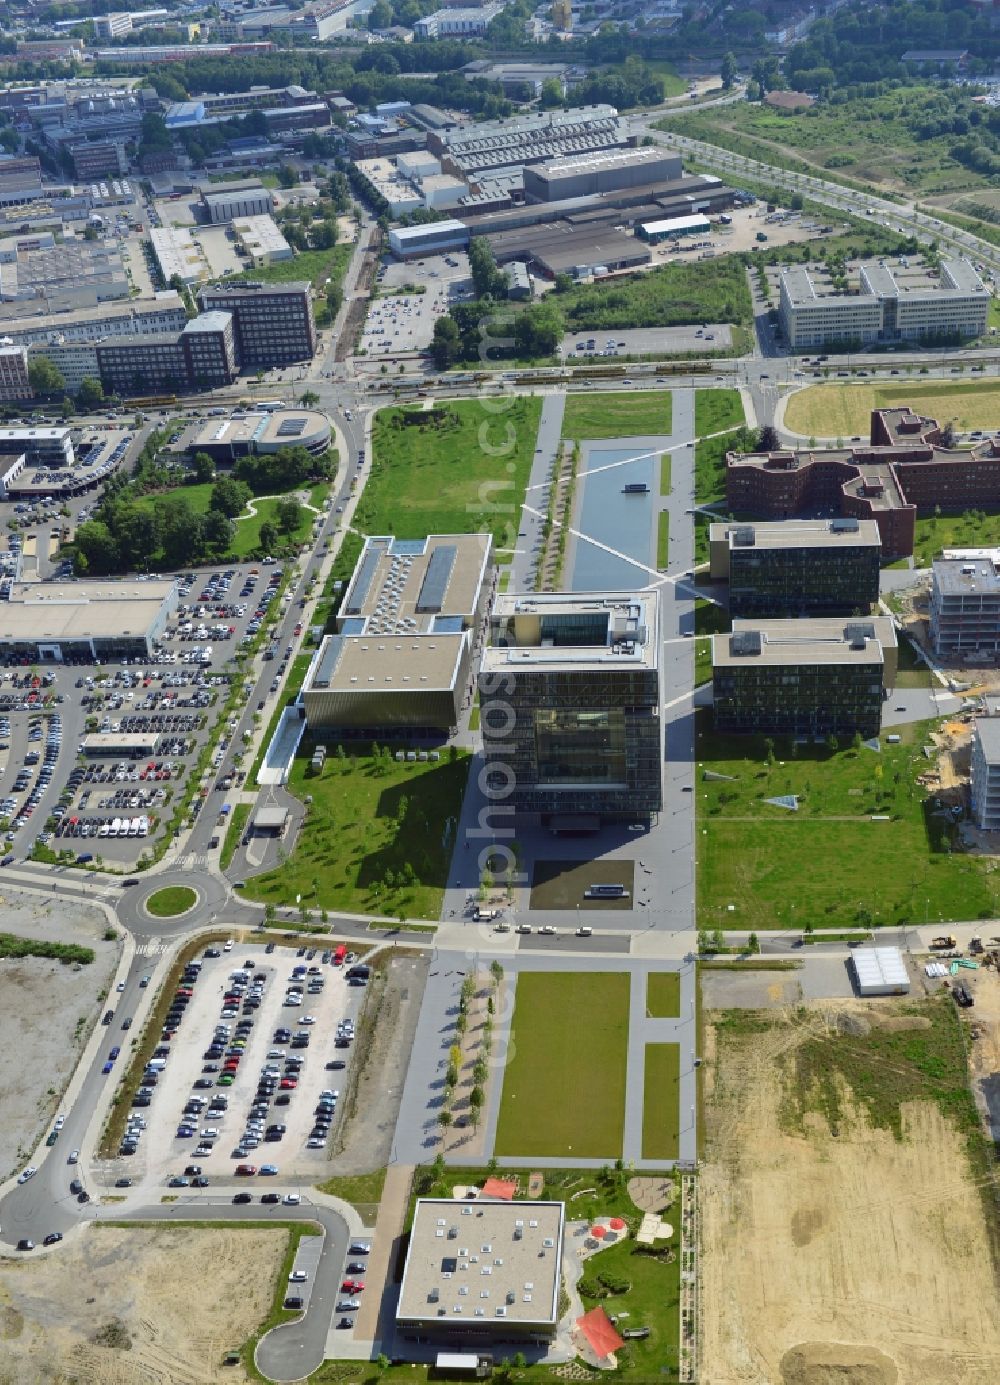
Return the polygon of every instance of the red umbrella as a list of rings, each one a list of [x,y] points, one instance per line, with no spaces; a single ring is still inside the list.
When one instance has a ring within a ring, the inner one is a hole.
[[[610,1226],[612,1230],[619,1231],[625,1229],[626,1224],[623,1219],[618,1217],[610,1218]]]
[[[606,1234],[606,1228],[601,1225],[594,1225],[591,1229],[591,1236],[597,1239],[602,1239]]]

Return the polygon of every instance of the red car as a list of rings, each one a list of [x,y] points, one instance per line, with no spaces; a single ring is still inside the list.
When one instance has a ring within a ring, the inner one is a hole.
[[[281,1090],[291,1090],[297,1088],[297,1079],[292,1077],[286,1077],[281,1079],[279,1086]]]
[[[257,1167],[250,1164],[238,1164],[235,1170],[236,1176],[247,1177],[256,1175],[257,1171]]]
[[[345,1279],[341,1286],[341,1292],[352,1293],[358,1293],[364,1291],[365,1283],[351,1279]]]

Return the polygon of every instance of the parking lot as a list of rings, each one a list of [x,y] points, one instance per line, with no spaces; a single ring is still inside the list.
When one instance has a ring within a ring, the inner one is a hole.
[[[189,965],[178,988],[161,1039],[134,1100],[130,1124],[108,1179],[127,1176],[136,1184],[189,1186],[172,1180],[200,1180],[195,1186],[214,1186],[216,1181],[266,1177],[314,1179],[324,1161],[352,1060],[355,1028],[364,997],[367,967],[348,951],[280,948],[274,944],[228,944],[210,947]],[[109,1027],[109,1060],[116,1035]]]
[[[371,358],[425,351],[430,347],[435,320],[446,313],[453,302],[470,297],[472,293],[468,257],[464,252],[457,250],[446,255],[430,256],[421,261],[403,263],[388,261],[379,269],[377,279],[379,294],[371,303],[360,348]]]
[[[187,789],[189,774],[216,726],[219,708],[228,694],[232,659],[278,613],[282,568],[276,564],[246,565],[212,574],[179,574],[179,604],[150,657],[102,665],[79,663],[32,668],[19,662],[0,670],[0,813],[8,819],[5,854],[28,855],[35,846],[129,869],[172,815],[174,800]],[[224,801],[210,798],[215,789],[225,792],[242,782],[241,771],[216,778],[239,719],[234,715],[224,730],[192,804],[195,817],[211,802],[221,830],[212,840],[218,846],[225,822]],[[287,669],[287,650],[275,651],[272,693]]]
[[[703,351],[708,352],[728,349],[732,346],[731,329],[727,324],[706,323],[702,326],[695,325],[663,328],[633,329],[620,329],[614,332],[589,332],[568,334],[562,339],[561,350],[564,359],[582,361],[596,357],[613,356],[630,357],[646,355],[664,355]]]

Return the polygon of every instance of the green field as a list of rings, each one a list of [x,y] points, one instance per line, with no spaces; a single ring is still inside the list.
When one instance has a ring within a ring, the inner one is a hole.
[[[342,759],[333,744],[322,772],[314,776],[309,768],[314,742],[306,737],[292,767],[288,788],[299,798],[312,797],[292,856],[274,869],[247,881],[246,897],[280,905],[294,905],[298,894],[307,908],[398,915],[435,920],[439,918],[451,849],[445,842],[445,823],[459,815],[470,761],[464,753],[452,760],[446,752],[440,762],[397,762],[388,751],[375,759],[368,748],[346,750]]]
[[[731,627],[731,619],[727,609],[700,598],[695,600],[695,686],[707,681],[712,677],[712,641],[708,636],[729,631]]]
[[[227,556],[235,560],[244,560],[256,555],[260,548],[260,529],[266,521],[275,521],[279,497],[255,499],[251,501],[256,513],[233,521],[233,541],[231,551]],[[196,515],[207,515],[213,489],[213,482],[182,487],[172,494],[182,495]],[[316,516],[313,511],[303,507],[300,522],[295,531],[283,538],[289,544],[301,544],[309,535],[312,523]],[[309,504],[320,510],[329,490],[329,485],[323,481],[309,488]],[[135,498],[135,506],[151,511],[162,496],[149,494]],[[151,555],[151,561],[155,567],[158,555]]]
[[[657,566],[661,569],[667,569],[669,560],[669,512],[666,510],[659,512],[658,519],[657,546]]]
[[[706,435],[736,428],[745,423],[745,411],[739,390],[723,388],[702,388],[695,391],[695,433],[700,438]]]
[[[697,783],[698,921],[700,928],[846,928],[994,917],[1000,907],[1000,881],[987,858],[963,855],[945,821],[935,815],[915,777],[929,767],[921,750],[932,722],[900,727],[901,745],[882,744],[881,753],[851,746],[833,751],[826,745],[796,745],[787,737],[774,737],[774,764],[768,765],[765,739],[752,736],[717,736],[711,729],[710,714],[697,714],[698,768],[730,776],[733,780]],[[762,802],[765,798],[793,793],[801,796],[799,811],[791,812]]]
[[[996,545],[1000,531],[1000,514],[995,510],[971,510],[959,515],[926,516],[917,518],[915,528],[914,559],[917,567],[927,567],[944,547],[991,547]]]
[[[436,533],[467,533],[490,529],[498,546],[511,549],[516,542],[520,510],[535,449],[542,399],[517,396],[501,412],[477,400],[452,401],[427,411],[411,408],[390,408],[378,412],[373,423],[373,469],[353,521],[365,534],[392,534],[408,540]]]
[[[566,399],[562,431],[564,437],[590,440],[669,435],[672,427],[672,392],[668,390],[635,392],[625,391],[594,394],[569,394]]]
[[[309,250],[296,253],[292,259],[256,267],[245,275],[233,276],[226,282],[238,283],[241,279],[272,283],[283,283],[307,279],[317,291],[323,292],[327,277],[337,284],[343,279],[354,250],[354,243],[344,243],[327,250]]]
[[[649,972],[647,979],[646,1016],[652,1018],[674,1018],[679,1016],[680,994],[680,973],[676,971]]]
[[[498,1156],[536,1156],[615,1159],[621,1156],[626,1082],[630,979],[627,973],[521,973],[518,978],[511,1030],[511,1046],[505,1074],[494,1152]],[[587,1016],[581,1029],[580,1016]]]
[[[672,457],[670,453],[662,453],[660,460],[660,493],[661,497],[669,496],[672,492]]]
[[[667,263],[646,273],[576,286],[557,296],[558,307],[564,312],[568,332],[678,325],[697,323],[734,323],[749,326],[753,316],[743,261],[733,255],[715,260]]]
[[[679,1150],[679,1119],[680,1047],[675,1043],[653,1043],[645,1046],[642,1158],[647,1159],[677,1159]]]
[[[849,439],[857,435],[867,440],[870,434],[870,414],[874,409],[908,405],[917,413],[933,418],[943,425],[951,421],[960,429],[1000,429],[1000,380],[967,379],[950,381],[934,380],[837,385],[829,384],[810,386],[793,394],[787,402],[784,424],[787,429],[804,437]]]
[[[169,886],[156,891],[145,900],[145,907],[150,914],[161,918],[174,917],[184,913],[194,906],[197,901],[197,894],[192,888],[181,886]]]
[[[810,111],[792,117],[756,103],[737,103],[709,111],[688,113],[663,119],[662,126],[774,165],[817,172],[835,180],[874,186],[877,191],[898,191],[907,195],[952,192],[990,187],[989,177],[969,169],[950,155],[956,139],[942,117],[940,91],[930,86],[910,86],[880,94],[868,94],[834,103],[821,101]],[[942,132],[929,138],[918,138],[924,123],[936,121]]]

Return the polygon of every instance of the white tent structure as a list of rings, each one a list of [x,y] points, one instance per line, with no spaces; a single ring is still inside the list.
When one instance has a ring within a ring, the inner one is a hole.
[[[900,949],[895,947],[875,947],[855,950],[851,955],[857,980],[859,995],[866,996],[907,994],[910,990],[910,981]]]

